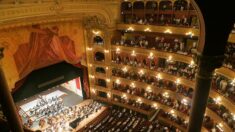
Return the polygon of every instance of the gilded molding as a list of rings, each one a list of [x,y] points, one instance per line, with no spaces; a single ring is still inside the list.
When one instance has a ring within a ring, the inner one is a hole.
[[[15,6],[15,8],[6,8],[0,9],[0,29],[6,28],[23,26],[38,23],[45,23],[49,21],[60,21],[64,19],[80,19],[88,15],[96,15],[103,18],[107,26],[111,26],[115,24],[114,17],[118,15],[118,6],[117,2],[116,4],[112,2],[107,2],[104,4],[93,3],[93,4],[89,3],[67,2],[69,3],[57,4],[50,3],[44,4],[32,4],[30,7],[29,5]],[[41,18],[46,18],[47,19],[43,19]],[[53,18],[52,20],[49,18]]]

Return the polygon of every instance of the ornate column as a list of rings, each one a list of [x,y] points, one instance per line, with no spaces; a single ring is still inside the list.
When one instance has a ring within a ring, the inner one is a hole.
[[[212,6],[212,2],[207,0],[190,0],[192,4],[197,11],[198,16],[199,20],[199,27],[200,31],[199,42],[197,50],[199,54],[197,59],[197,63],[199,68],[196,75],[196,82],[193,99],[193,105],[191,109],[190,117],[189,121],[188,132],[200,132],[202,126],[204,114],[206,107],[208,97],[210,90],[212,75],[215,68],[219,68],[222,64],[226,44],[234,22],[235,14],[229,9],[232,9],[232,1],[228,1],[224,2],[214,1]],[[223,11],[224,14],[219,17],[213,14],[221,14],[221,10],[217,10],[224,6]]]
[[[198,67],[199,67],[198,71],[196,75],[196,84],[194,92],[192,108],[191,109],[190,119],[189,121],[188,132],[200,132],[203,121],[204,115],[206,108],[207,104],[207,100],[209,95],[211,84],[212,76],[215,69],[215,68],[219,68],[222,64],[224,57],[225,56],[212,56],[198,55],[198,57],[196,61],[198,62]]]
[[[12,96],[7,85],[1,65],[0,66],[0,99],[2,106],[4,114],[7,118],[10,129],[14,132],[23,132],[23,127],[19,118],[19,116],[16,109]],[[0,47],[0,64],[3,57],[3,53],[4,49],[3,47]]]

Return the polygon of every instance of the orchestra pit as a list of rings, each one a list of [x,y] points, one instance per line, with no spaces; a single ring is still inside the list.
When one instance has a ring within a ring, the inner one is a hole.
[[[0,132],[235,132],[235,13],[231,11],[235,5],[229,1],[187,0],[0,0]]]

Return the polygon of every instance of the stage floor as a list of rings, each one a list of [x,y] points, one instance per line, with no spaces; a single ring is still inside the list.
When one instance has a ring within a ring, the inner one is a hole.
[[[82,97],[67,89],[61,86],[57,86],[52,88],[37,94],[24,100],[17,102],[16,101],[16,105],[22,110],[19,112],[21,116],[22,113],[29,115],[27,114],[29,113],[25,111],[27,111],[31,108],[33,108],[39,100],[39,97],[42,96],[45,98],[49,98],[57,96],[57,97],[61,97],[64,104],[64,106],[68,107],[72,106],[77,105],[83,101],[83,97]],[[39,128],[39,121],[38,121],[34,118],[31,120],[35,120],[32,125],[31,128],[35,130],[38,128]],[[26,123],[27,119],[26,118],[22,116],[22,119],[23,123]]]

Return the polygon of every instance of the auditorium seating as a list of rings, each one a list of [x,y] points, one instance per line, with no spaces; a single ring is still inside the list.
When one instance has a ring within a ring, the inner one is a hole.
[[[137,132],[135,131],[144,132],[163,131],[180,132],[180,130],[170,125],[171,124],[168,125],[158,121],[157,119],[153,120],[152,122],[147,120],[144,116],[134,111],[119,107],[113,107],[107,116],[102,119],[101,121],[90,125],[85,128],[84,132],[91,132],[95,131],[100,132],[98,131],[111,132]]]

